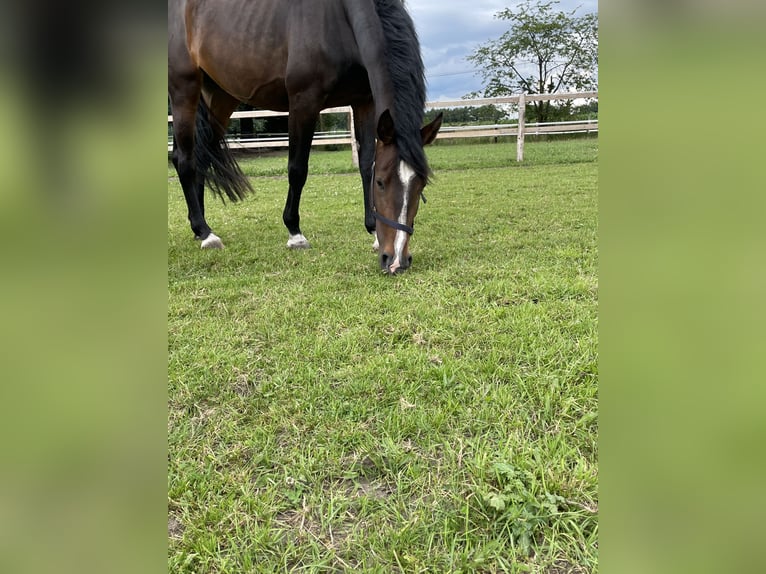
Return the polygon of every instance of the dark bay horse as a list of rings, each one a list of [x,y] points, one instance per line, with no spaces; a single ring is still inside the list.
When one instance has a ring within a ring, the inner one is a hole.
[[[423,128],[425,96],[424,70],[415,28],[400,0],[169,0],[168,84],[173,116],[173,159],[185,196],[191,228],[204,249],[224,246],[204,218],[204,183],[220,196],[237,202],[251,187],[222,140],[231,115],[241,101],[258,108],[289,112],[288,193],[282,219],[289,232],[288,247],[298,248],[310,246],[300,229],[299,203],[308,172],[308,160],[317,119],[322,108],[352,106],[363,189],[366,231],[375,233],[381,268],[391,274],[410,266],[409,242],[421,195],[431,173],[422,147],[434,140],[441,125],[441,115]]]

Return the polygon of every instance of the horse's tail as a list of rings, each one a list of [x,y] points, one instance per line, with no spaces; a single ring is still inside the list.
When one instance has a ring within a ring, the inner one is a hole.
[[[201,97],[196,118],[195,135],[195,158],[198,171],[203,175],[211,190],[223,200],[227,197],[234,202],[244,199],[247,193],[253,191],[249,182],[237,163],[224,137],[225,130],[210,111]]]

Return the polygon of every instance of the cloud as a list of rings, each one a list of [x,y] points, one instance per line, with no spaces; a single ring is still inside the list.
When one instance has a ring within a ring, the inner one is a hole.
[[[508,27],[507,22],[495,19],[494,15],[505,8],[520,3],[506,0],[473,0],[468,3],[463,0],[408,0],[406,4],[418,31],[428,84],[428,100],[445,99],[457,99],[470,92],[480,90],[482,86],[481,77],[475,70],[475,66],[466,59],[479,45],[500,36]],[[579,15],[597,10],[597,0],[564,0],[559,3],[558,9],[570,11],[580,6]]]

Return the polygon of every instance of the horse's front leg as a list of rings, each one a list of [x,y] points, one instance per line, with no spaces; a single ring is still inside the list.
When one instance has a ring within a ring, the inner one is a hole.
[[[283,215],[283,221],[288,230],[288,235],[287,247],[295,249],[310,248],[310,244],[300,229],[300,218],[299,209],[301,196],[307,177],[309,156],[318,114],[318,110],[291,109],[288,122],[289,138],[288,178],[289,188]]]
[[[370,234],[375,232],[375,220],[373,216],[372,205],[371,184],[375,150],[375,140],[376,128],[374,103],[370,102],[369,104],[353,107],[354,119],[355,137],[358,143],[359,169],[362,181],[363,193],[363,200],[365,212],[365,227]]]
[[[359,172],[362,180],[365,227],[369,233],[373,234],[375,239],[372,249],[378,251],[379,245],[375,229],[376,227],[373,211],[371,189],[375,147],[375,134],[376,128],[374,103],[369,101],[369,104],[353,107],[355,135],[358,145]]]

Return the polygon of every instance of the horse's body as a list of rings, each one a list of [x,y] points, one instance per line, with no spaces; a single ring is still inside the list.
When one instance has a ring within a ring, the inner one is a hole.
[[[288,193],[283,218],[289,233],[288,247],[308,247],[299,225],[299,204],[308,169],[308,159],[318,113],[326,107],[352,106],[364,193],[365,225],[369,233],[377,230],[382,268],[391,272],[409,266],[408,242],[422,190],[430,173],[422,146],[435,139],[442,117],[421,129],[425,99],[423,66],[414,27],[400,0],[168,0],[169,31],[168,66],[174,133],[173,159],[186,197],[191,228],[204,247],[222,247],[220,239],[211,232],[204,217],[204,184],[234,200],[242,198],[250,186],[221,142],[230,116],[241,101],[258,108],[289,111]]]

